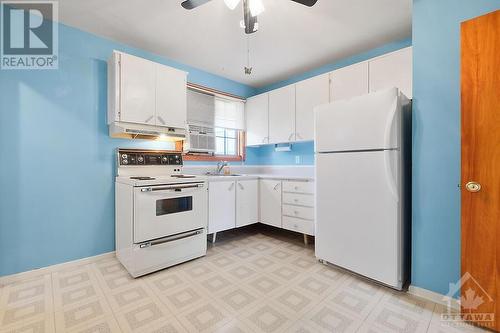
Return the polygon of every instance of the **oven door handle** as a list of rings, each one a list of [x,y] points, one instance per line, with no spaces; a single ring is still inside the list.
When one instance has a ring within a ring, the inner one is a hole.
[[[159,245],[166,243],[183,239],[198,235],[203,233],[204,228],[200,228],[202,229],[199,229],[183,233],[171,236],[169,236],[158,239],[140,244],[140,248],[144,248],[152,246]]]
[[[151,187],[141,188],[141,192],[150,192],[154,191],[171,190],[175,191],[178,190],[193,188],[200,188],[204,186],[204,184],[196,184],[192,185],[180,185],[167,186],[155,187]]]

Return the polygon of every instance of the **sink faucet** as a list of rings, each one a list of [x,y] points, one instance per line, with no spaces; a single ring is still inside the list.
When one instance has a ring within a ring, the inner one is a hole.
[[[217,163],[216,174],[221,174],[222,171],[225,166],[228,166],[228,162],[226,161],[220,161]]]

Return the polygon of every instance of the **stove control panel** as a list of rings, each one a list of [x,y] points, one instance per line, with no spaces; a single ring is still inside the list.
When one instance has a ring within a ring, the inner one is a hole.
[[[152,166],[163,165],[178,166],[182,166],[183,162],[181,153],[174,152],[168,151],[154,151],[132,150],[126,150],[118,149],[118,161],[121,166],[129,166],[127,165],[136,166]]]

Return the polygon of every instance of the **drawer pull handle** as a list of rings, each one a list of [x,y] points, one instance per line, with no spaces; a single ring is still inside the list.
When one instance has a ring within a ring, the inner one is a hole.
[[[299,212],[298,211],[294,211],[294,213],[296,216]]]
[[[298,202],[298,199],[294,199],[294,202]]]

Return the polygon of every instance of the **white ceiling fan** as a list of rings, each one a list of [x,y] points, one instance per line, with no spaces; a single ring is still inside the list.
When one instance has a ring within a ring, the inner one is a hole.
[[[243,7],[244,17],[242,25],[245,29],[245,34],[250,34],[256,32],[258,28],[257,16],[263,12],[265,8],[261,0],[243,0]],[[181,3],[181,6],[186,9],[190,10],[200,6],[212,0],[186,0]],[[225,4],[229,9],[234,10],[238,4],[239,4],[240,0],[224,0]],[[317,0],[290,0],[292,1],[310,7],[314,6]]]

